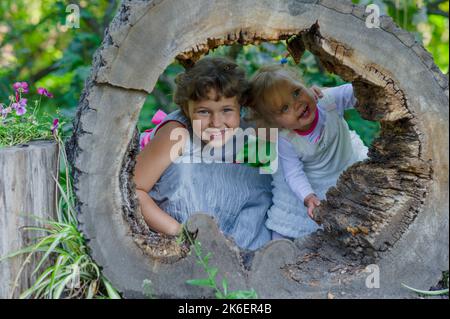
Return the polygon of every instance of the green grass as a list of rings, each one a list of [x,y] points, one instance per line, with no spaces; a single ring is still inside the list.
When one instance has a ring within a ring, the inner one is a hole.
[[[0,118],[0,148],[5,147],[9,147],[21,144],[27,143],[33,140],[52,140],[51,126],[52,120],[44,118],[38,118],[33,115],[20,117],[14,116],[6,118],[3,122]]]

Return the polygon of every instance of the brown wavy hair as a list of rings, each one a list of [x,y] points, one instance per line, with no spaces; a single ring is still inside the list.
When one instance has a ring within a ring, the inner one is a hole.
[[[210,91],[214,90],[216,94],[216,102],[223,97],[228,98],[236,96],[239,104],[244,106],[247,102],[250,86],[245,76],[245,72],[234,62],[226,58],[220,57],[205,57],[195,63],[193,67],[180,74],[175,78],[176,88],[173,99],[176,104],[180,106],[185,115],[189,118],[189,111],[188,107],[189,101],[197,101],[208,100]]]

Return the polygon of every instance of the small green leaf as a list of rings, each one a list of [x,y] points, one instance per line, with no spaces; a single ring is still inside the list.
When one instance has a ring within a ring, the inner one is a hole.
[[[226,279],[224,278],[222,279],[222,283],[223,291],[224,295],[227,295],[228,293],[228,284]]]
[[[210,252],[204,257],[203,258],[203,262],[206,264],[208,264],[210,259],[212,255]]]
[[[191,285],[205,287],[214,288],[215,286],[214,282],[212,282],[212,280],[208,278],[204,278],[206,279],[197,279],[187,280],[186,283]]]
[[[215,297],[218,299],[226,299],[225,295],[221,292],[219,291],[218,290],[215,294]]]
[[[214,267],[210,267],[212,268],[209,268],[208,267],[207,272],[210,277],[211,278],[215,278],[218,272],[218,268]]]

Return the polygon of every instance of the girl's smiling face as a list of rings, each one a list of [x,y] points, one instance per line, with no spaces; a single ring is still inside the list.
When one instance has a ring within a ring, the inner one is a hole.
[[[237,97],[229,97],[231,98],[222,97],[216,101],[217,97],[215,90],[211,90],[208,94],[208,99],[200,101],[189,101],[189,116],[192,122],[194,133],[203,141],[213,147],[223,146],[234,134],[236,128],[239,128],[240,124],[240,106],[237,100]]]
[[[298,83],[288,81],[283,86],[278,87],[277,94],[273,96],[272,112],[274,116],[273,118],[276,124],[284,128],[294,130],[307,131],[311,126],[314,121],[317,107],[316,101],[311,90]]]

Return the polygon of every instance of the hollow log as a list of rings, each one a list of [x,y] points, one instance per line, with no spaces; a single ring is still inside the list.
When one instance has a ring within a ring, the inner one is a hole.
[[[58,145],[52,141],[33,141],[25,144],[0,149],[0,256],[5,256],[30,244],[38,233],[22,228],[28,226],[37,226],[42,224],[35,217],[46,219],[56,219],[56,193],[55,182],[52,176],[57,176],[58,164]],[[29,288],[36,279],[36,275],[30,276],[39,261],[40,254],[33,255],[23,268],[22,265],[29,255],[25,254],[0,262],[0,299],[7,298],[16,298],[22,292]],[[20,277],[16,276],[21,272]]]
[[[442,271],[448,269],[449,224],[448,203],[448,78],[439,71],[430,55],[412,35],[396,26],[389,16],[381,16],[379,28],[366,28],[366,8],[343,0],[232,1],[228,0],[157,0],[151,1],[124,1],[106,33],[102,45],[95,54],[91,76],[87,82],[78,107],[70,149],[77,205],[83,233],[89,239],[93,257],[103,268],[105,274],[125,297],[142,297],[142,281],[149,278],[157,297],[178,298],[212,297],[211,291],[189,286],[184,281],[203,276],[191,255],[187,256],[169,240],[154,241],[142,220],[132,181],[132,174],[138,147],[136,125],[141,107],[163,70],[176,58],[187,67],[209,51],[221,45],[254,44],[297,37],[289,50],[294,57],[300,58],[305,48],[315,54],[325,68],[353,84],[358,102],[357,109],[365,119],[381,122],[381,135],[370,148],[369,159],[355,164],[342,174],[336,186],[330,189],[316,217],[324,224],[324,230],[293,242],[282,240],[269,243],[254,254],[250,264],[243,262],[244,253],[220,232],[210,218],[203,215],[194,216],[187,224],[198,230],[203,249],[214,253],[210,263],[217,266],[230,282],[230,289],[255,288],[261,298],[326,298],[328,293],[345,298],[401,298],[413,296],[401,283],[427,290],[438,281]],[[379,271],[379,289],[366,284],[366,280],[374,263]]]

